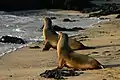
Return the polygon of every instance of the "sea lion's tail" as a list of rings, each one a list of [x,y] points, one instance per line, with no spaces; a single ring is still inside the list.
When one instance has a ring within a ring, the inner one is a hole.
[[[102,65],[99,66],[101,67],[99,68],[104,69],[104,66]]]
[[[103,65],[99,65],[94,69],[104,69],[104,66]]]
[[[98,62],[98,69],[104,69],[105,68],[102,64]]]

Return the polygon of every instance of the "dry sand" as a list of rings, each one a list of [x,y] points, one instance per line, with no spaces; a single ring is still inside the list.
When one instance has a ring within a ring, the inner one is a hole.
[[[97,48],[95,49],[83,50],[81,50],[75,51],[80,54],[88,54],[88,55],[93,57],[96,59],[106,67],[105,69],[95,70],[91,70],[81,71],[84,72],[84,73],[80,75],[79,76],[67,77],[68,79],[66,80],[120,80],[120,21],[119,19],[117,20],[115,19],[108,22],[104,22],[93,25],[94,26],[83,31],[80,31],[80,35],[75,36],[71,37],[81,41],[84,45],[89,46],[93,46]],[[56,67],[58,63],[57,55],[56,50],[52,49],[48,51],[42,52],[41,50],[43,46],[43,44],[41,44],[41,48],[39,49],[30,49],[27,47],[20,49],[17,50],[17,51],[7,54],[0,58],[0,80],[55,80],[53,79],[47,79],[39,76],[39,74],[43,72],[48,69],[52,69]]]

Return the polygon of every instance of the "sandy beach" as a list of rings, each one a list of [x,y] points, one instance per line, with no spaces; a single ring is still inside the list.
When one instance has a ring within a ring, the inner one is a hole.
[[[79,75],[80,76],[67,77],[67,80],[120,80],[120,19],[116,19],[112,18],[111,20],[106,22],[102,22],[92,25],[92,27],[90,28],[88,28],[82,31],[78,31],[81,33],[79,35],[73,36],[72,37],[79,41],[81,41],[84,45],[96,47],[95,49],[84,50],[80,50],[74,51],[80,54],[87,54],[90,56],[91,56],[96,59],[105,66],[105,69],[80,71],[84,73]],[[55,80],[53,79],[47,79],[43,77],[41,77],[38,75],[46,70],[56,68],[58,64],[58,60],[56,50],[52,49],[51,49],[48,51],[46,51],[42,52],[43,45],[41,42],[40,47],[40,49],[30,49],[29,47],[25,47],[21,49],[16,50],[16,51],[5,55],[0,58],[0,80]]]

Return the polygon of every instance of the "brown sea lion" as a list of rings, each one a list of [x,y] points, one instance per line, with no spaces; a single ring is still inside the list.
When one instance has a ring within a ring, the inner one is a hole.
[[[102,64],[101,64],[95,59],[87,55],[79,54],[74,52],[70,47],[68,43],[69,42],[68,35],[64,33],[60,32],[59,35],[60,36],[57,46],[57,51],[59,62],[58,68],[64,68],[62,67],[66,66],[70,68],[77,69],[99,69],[103,68]]]
[[[43,49],[43,51],[47,51],[48,50],[52,47],[52,48],[57,49],[58,35],[53,29],[52,24],[52,22],[50,18],[48,17],[44,17],[43,20],[43,26],[44,24],[43,29],[43,34],[45,45]],[[78,41],[77,41],[74,39],[69,38],[69,44],[72,50],[76,50],[85,49],[90,49],[94,47],[89,47],[85,46],[81,43]]]

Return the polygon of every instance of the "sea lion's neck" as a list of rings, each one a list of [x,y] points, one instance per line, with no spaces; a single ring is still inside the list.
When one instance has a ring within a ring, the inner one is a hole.
[[[67,53],[72,51],[72,50],[68,44],[68,36],[67,38],[64,34],[64,36],[61,36],[58,42],[57,49],[59,52],[62,52],[60,53],[66,55]]]
[[[51,29],[52,28],[52,24],[46,22],[45,24],[44,22],[44,29]]]

